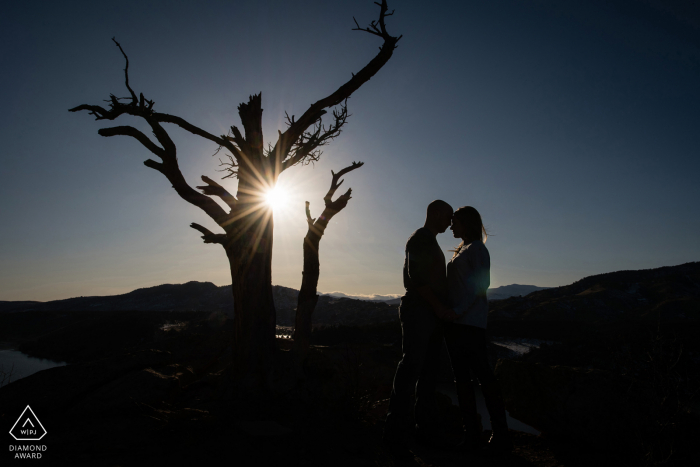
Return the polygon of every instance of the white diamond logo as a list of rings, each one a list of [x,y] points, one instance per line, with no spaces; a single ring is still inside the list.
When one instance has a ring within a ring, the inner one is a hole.
[[[42,439],[47,433],[43,426],[32,410],[29,405],[28,405],[13,426],[9,433],[18,441],[37,441]]]

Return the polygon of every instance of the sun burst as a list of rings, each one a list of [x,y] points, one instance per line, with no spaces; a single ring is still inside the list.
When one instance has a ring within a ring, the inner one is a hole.
[[[284,188],[277,184],[276,186],[266,191],[264,195],[265,203],[271,208],[275,211],[280,211],[287,207],[288,199],[288,194]]]

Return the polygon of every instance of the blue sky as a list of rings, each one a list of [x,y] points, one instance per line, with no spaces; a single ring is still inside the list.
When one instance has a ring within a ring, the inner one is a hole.
[[[689,2],[515,1],[430,3],[406,0],[390,2],[396,13],[388,22],[389,33],[405,35],[390,62],[349,100],[350,118],[343,134],[329,146],[318,164],[286,170],[279,181],[291,193],[285,209],[276,210],[273,283],[298,288],[301,282],[304,200],[310,201],[313,217],[319,215],[331,172],[360,159],[366,166],[347,175],[344,187],[353,187],[353,200],[331,223],[322,241],[320,291],[359,294],[400,294],[404,241],[423,222],[425,206],[434,199],[477,207],[493,236],[486,242],[492,256],[492,287],[514,283],[548,286],[565,285],[588,275],[624,269],[651,268],[700,260],[700,157],[700,9]],[[131,87],[153,100],[158,111],[178,115],[213,133],[225,133],[230,124],[240,125],[235,107],[252,93],[262,92],[266,141],[272,141],[284,126],[284,111],[299,115],[313,102],[333,91],[375,55],[380,39],[354,30],[353,15],[363,25],[376,17],[378,8],[369,0],[342,1],[132,2],[15,2],[6,6],[0,21],[0,90],[2,94],[0,168],[0,300],[42,300],[123,293],[141,287],[194,280],[230,284],[227,261],[221,247],[203,244],[190,222],[215,227],[201,211],[181,200],[162,175],[141,165],[150,154],[131,138],[101,138],[96,130],[111,125],[66,110],[82,103],[98,104],[111,93],[124,96],[123,59],[110,39],[115,35],[129,55]],[[172,127],[182,170],[192,186],[201,176],[220,177],[214,145]],[[437,238],[446,251],[457,243],[448,232]],[[141,124],[124,118],[116,124]]]

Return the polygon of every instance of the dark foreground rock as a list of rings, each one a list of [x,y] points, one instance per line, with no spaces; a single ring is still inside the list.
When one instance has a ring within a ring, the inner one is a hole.
[[[499,360],[495,371],[502,384],[505,400],[511,415],[527,423],[546,434],[583,440],[606,448],[619,447],[620,435],[646,418],[643,407],[634,406],[625,396],[630,391],[630,382],[617,377],[613,374],[602,370],[574,368],[562,366],[549,366],[509,360]]]
[[[391,343],[373,342],[338,343],[312,346],[301,381],[290,377],[290,341],[280,338],[274,391],[240,398],[233,392],[230,377],[230,322],[209,316],[154,329],[152,338],[97,355],[95,359],[84,358],[67,366],[48,369],[0,388],[0,428],[9,429],[26,406],[30,405],[48,432],[38,444],[46,445],[42,465],[221,465],[376,466],[397,465],[379,443],[395,368],[401,351]],[[476,456],[468,459],[456,454],[412,445],[416,459],[407,465],[438,466],[459,465],[468,461],[472,465],[561,465],[544,440],[525,434],[516,434],[515,455],[496,460]],[[445,438],[459,440],[459,412],[446,396],[438,400]],[[12,453],[3,448],[2,465],[12,460]]]
[[[605,453],[605,458],[619,465],[653,465],[661,460],[668,465],[700,465],[700,456],[695,448],[695,442],[700,436],[700,417],[691,411],[690,400],[681,394],[681,387],[659,374],[652,381],[643,381],[638,378],[626,377],[611,371],[589,368],[577,368],[559,365],[553,366],[523,361],[499,360],[495,371],[502,384],[506,406],[512,416],[538,429],[542,434],[559,446],[568,446],[568,455],[578,451],[578,460],[590,459],[591,453]]]

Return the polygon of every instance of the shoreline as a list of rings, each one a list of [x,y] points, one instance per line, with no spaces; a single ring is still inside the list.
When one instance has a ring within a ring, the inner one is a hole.
[[[18,344],[17,342],[7,341],[0,341],[0,351],[9,350],[17,350]]]

